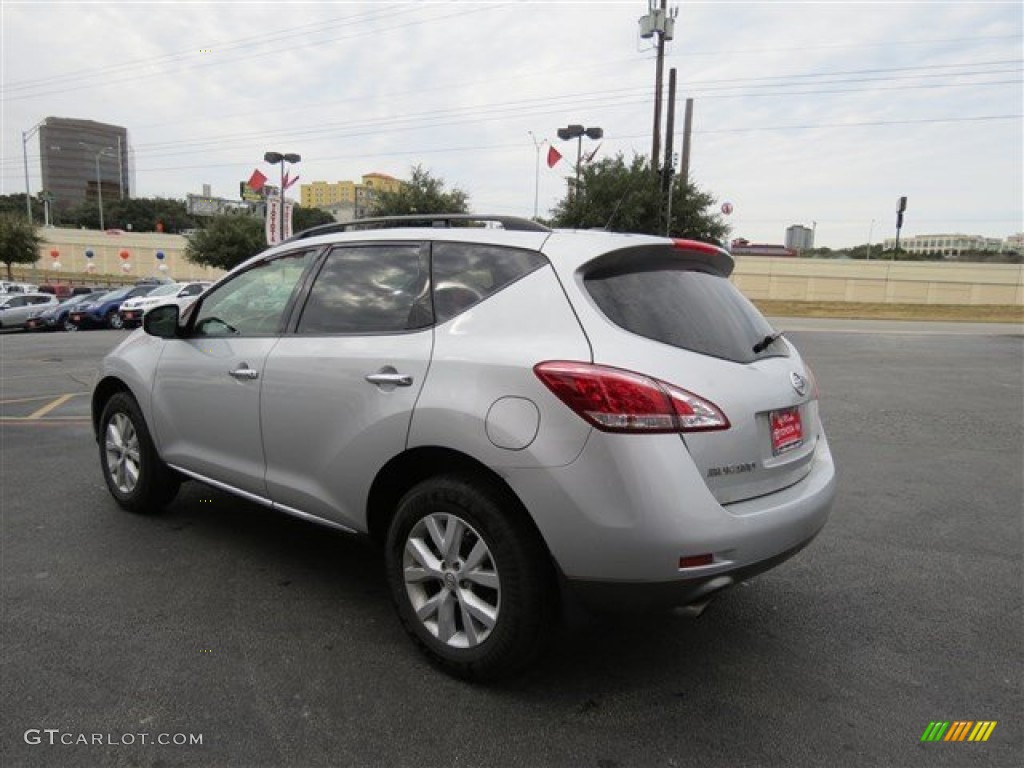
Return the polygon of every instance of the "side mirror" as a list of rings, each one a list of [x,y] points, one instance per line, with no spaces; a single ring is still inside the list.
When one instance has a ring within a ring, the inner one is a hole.
[[[147,334],[166,339],[177,338],[179,334],[179,308],[176,304],[158,306],[145,312],[143,319],[143,329]]]

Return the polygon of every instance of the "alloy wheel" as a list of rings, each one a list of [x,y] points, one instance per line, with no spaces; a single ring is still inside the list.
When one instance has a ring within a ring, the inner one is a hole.
[[[139,481],[141,470],[141,461],[138,434],[130,418],[123,411],[113,414],[107,426],[105,436],[106,464],[109,475],[113,483],[120,492],[126,494],[132,493]]]
[[[424,628],[439,641],[452,648],[473,648],[486,640],[496,625],[501,605],[501,589],[500,578],[490,549],[478,532],[464,520],[452,514],[436,513],[423,516],[411,529],[406,540],[403,557],[403,575],[406,592],[416,616]]]

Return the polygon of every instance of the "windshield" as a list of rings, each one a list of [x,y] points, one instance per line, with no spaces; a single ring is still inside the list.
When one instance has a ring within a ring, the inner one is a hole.
[[[100,296],[96,301],[111,301],[121,299],[126,297],[132,289],[130,288],[121,288],[109,292]]]
[[[171,283],[162,285],[148,294],[149,297],[154,297],[174,294],[182,287],[176,283]]]

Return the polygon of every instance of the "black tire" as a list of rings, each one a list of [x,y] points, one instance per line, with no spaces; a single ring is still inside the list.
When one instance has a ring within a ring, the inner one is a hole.
[[[109,328],[116,330],[120,330],[124,328],[124,321],[117,310],[112,310],[107,315],[107,324]]]
[[[160,510],[175,498],[181,483],[181,477],[167,466],[158,456],[143,416],[134,398],[126,392],[118,392],[108,400],[100,417],[99,446],[101,468],[108,488],[120,506],[135,513],[152,513]]]
[[[79,327],[68,318],[65,318],[62,324],[63,330],[67,332],[75,332],[79,330]]]
[[[427,480],[409,491],[400,502],[388,532],[386,551],[387,578],[398,613],[407,632],[432,662],[454,677],[479,681],[496,679],[521,668],[536,658],[544,648],[557,615],[558,594],[551,560],[540,538],[516,500],[505,490],[462,477],[448,476]],[[445,550],[432,535],[430,525],[444,526],[449,534],[460,528],[457,538],[461,546]],[[413,552],[422,552],[425,547],[438,567],[431,572]],[[423,576],[406,582],[406,568]],[[485,555],[475,557],[482,545]]]

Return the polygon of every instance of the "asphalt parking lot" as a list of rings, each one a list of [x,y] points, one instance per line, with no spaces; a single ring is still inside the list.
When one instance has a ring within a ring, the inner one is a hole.
[[[725,594],[698,619],[672,615],[585,620],[565,630],[537,669],[499,686],[472,686],[448,679],[426,664],[408,642],[389,604],[380,553],[357,540],[270,512],[193,482],[164,515],[144,518],[120,511],[104,488],[86,415],[97,359],[127,334],[113,331],[0,336],[0,524],[2,596],[0,765],[9,766],[594,766],[1010,766],[1024,753],[1022,678],[1022,505],[1024,501],[1024,361],[1019,327],[780,321],[814,368],[821,386],[823,416],[841,474],[837,505],[822,535],[794,560]],[[986,743],[920,741],[932,721],[996,721]]]

